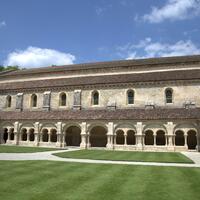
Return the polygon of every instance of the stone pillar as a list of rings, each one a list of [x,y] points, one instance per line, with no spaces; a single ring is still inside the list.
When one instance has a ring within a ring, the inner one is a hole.
[[[27,142],[30,142],[30,129],[27,129]]]
[[[113,122],[109,122],[108,125],[107,141],[107,143],[106,147],[109,149],[113,149],[113,140],[114,130],[114,126]]]
[[[166,127],[167,132],[166,137],[168,137],[168,140],[167,149],[173,151],[175,150],[174,145],[174,138],[173,140],[174,136],[174,130],[175,124],[172,123],[174,122],[166,122],[168,123],[163,125]]]
[[[65,137],[65,133],[62,131],[61,137],[62,139],[61,138],[62,142],[62,147],[65,147],[66,145]]]
[[[127,131],[125,131],[124,134],[124,145],[127,145]]]
[[[198,119],[197,124],[197,137],[196,135],[197,139],[197,151],[200,152],[200,122]]]
[[[48,143],[52,142],[51,141],[50,139],[51,137],[51,133],[49,129],[47,135],[48,133]]]
[[[39,122],[35,122],[34,125],[34,140],[35,146],[38,146],[39,144],[40,137],[39,139],[40,136],[39,131]]]
[[[81,139],[80,148],[82,149],[86,149],[87,147],[87,126],[86,122],[82,122],[81,125]]]
[[[136,136],[136,146],[137,150],[142,150],[143,148],[143,144],[142,140],[143,136],[142,138],[143,126],[145,126],[141,123],[143,122],[137,122],[136,127],[136,133],[137,131]]]
[[[56,147],[60,147],[58,148],[62,147],[62,122],[57,122],[56,126],[57,128],[57,138]]]
[[[187,141],[187,132],[184,131],[184,145],[187,149],[188,148]]]
[[[17,146],[19,143],[19,134],[20,136],[19,129],[19,122],[15,122],[14,125],[14,142]]]
[[[153,132],[154,142],[154,146],[156,146],[156,131]]]

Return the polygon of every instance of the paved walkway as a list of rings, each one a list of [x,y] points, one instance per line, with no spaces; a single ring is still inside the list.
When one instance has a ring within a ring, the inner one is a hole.
[[[177,163],[168,163],[148,162],[142,162],[122,161],[117,161],[101,160],[83,159],[63,158],[58,157],[51,154],[56,153],[70,151],[75,151],[80,149],[76,149],[72,148],[74,149],[62,150],[48,151],[44,152],[30,153],[0,153],[0,160],[19,160],[17,161],[24,160],[43,160],[58,161],[69,162],[84,163],[103,164],[107,164],[134,165],[153,166],[163,166],[182,167],[200,167],[200,153],[196,152],[184,152],[182,153],[191,159],[195,162],[195,164]]]

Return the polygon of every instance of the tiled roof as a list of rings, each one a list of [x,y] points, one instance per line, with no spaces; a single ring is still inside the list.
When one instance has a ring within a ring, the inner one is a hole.
[[[85,63],[81,64],[77,64],[58,66],[53,66],[40,68],[30,69],[26,69],[22,70],[12,71],[9,73],[3,75],[4,77],[7,76],[11,76],[26,75],[30,74],[32,75],[34,74],[49,73],[73,71],[85,70],[92,69],[112,68],[127,67],[131,66],[134,67],[144,67],[149,69],[152,66],[156,65],[161,66],[159,65],[178,64],[199,63],[200,63],[200,55],[194,55],[192,56],[185,56],[171,57],[151,58],[142,59],[126,60],[111,61],[105,62]],[[0,77],[2,76],[0,73]]]
[[[37,88],[51,88],[55,87],[72,86],[94,85],[103,84],[110,84],[127,83],[148,82],[164,81],[185,80],[199,80],[200,78],[200,68],[195,70],[172,71],[154,72],[137,74],[133,74],[111,75],[98,76],[82,77],[66,78],[54,79],[50,79],[33,81],[19,82],[4,83],[0,84],[0,90],[14,90],[32,88],[32,89]]]
[[[0,120],[56,120],[158,120],[156,119],[162,120],[169,119],[171,120],[176,119],[180,120],[189,119],[200,119],[200,108],[187,109],[183,108],[158,108],[151,110],[147,109],[125,109],[109,110],[103,109],[105,110],[76,110],[54,111],[24,111],[20,112],[14,111],[0,111]]]

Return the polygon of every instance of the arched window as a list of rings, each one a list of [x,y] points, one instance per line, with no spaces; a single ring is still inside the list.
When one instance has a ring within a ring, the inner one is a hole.
[[[62,106],[66,106],[66,99],[67,101],[66,94],[65,93],[61,93],[60,96],[59,101],[59,105]]]
[[[10,95],[9,94],[6,98],[6,107],[10,108],[11,106],[12,99]]]
[[[37,95],[36,94],[32,94],[31,99],[31,107],[37,107]]]
[[[173,90],[170,88],[169,88],[165,90],[165,95],[166,103],[172,103],[173,101]]]
[[[134,91],[132,90],[128,90],[127,93],[127,103],[130,104],[134,104]]]
[[[96,91],[95,90],[92,94],[92,104],[95,105],[99,105],[99,93]]]

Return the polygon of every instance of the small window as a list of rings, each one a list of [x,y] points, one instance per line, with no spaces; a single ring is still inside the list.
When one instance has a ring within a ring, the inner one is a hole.
[[[173,92],[171,88],[167,89],[166,88],[165,93],[166,103],[172,103],[173,101]]]
[[[10,95],[9,94],[6,98],[6,107],[8,108],[12,107],[11,106],[12,99]]]
[[[62,106],[66,106],[66,99],[67,101],[66,94],[65,93],[61,93],[60,96],[59,101],[59,105]]]
[[[32,94],[31,99],[31,107],[37,107],[37,95],[36,94]]]
[[[92,104],[95,105],[99,105],[99,93],[96,91],[94,91],[92,95]]]
[[[127,93],[127,101],[128,99],[127,103],[130,104],[134,104],[134,91],[133,90],[129,90]]]

